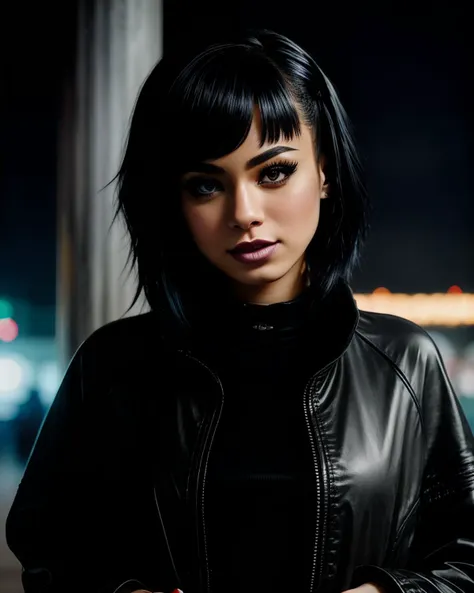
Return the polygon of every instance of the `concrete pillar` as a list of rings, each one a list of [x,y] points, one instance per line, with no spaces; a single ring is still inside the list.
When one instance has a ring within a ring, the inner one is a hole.
[[[125,314],[135,293],[135,279],[126,266],[128,251],[128,238],[120,220],[111,227],[114,214],[114,185],[106,187],[117,172],[124,147],[130,116],[141,84],[162,53],[162,8],[160,0],[82,0],[79,7],[77,38],[77,56],[74,74],[66,86],[59,142],[58,211],[58,303],[57,334],[61,356],[65,365],[79,344],[98,327]],[[135,314],[147,307],[141,301],[128,314]]]

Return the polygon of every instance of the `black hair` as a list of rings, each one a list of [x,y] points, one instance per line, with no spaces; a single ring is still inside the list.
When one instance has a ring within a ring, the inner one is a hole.
[[[314,130],[317,157],[324,156],[324,172],[329,185],[329,199],[322,200],[319,226],[306,252],[311,284],[318,287],[323,298],[340,279],[349,280],[367,230],[367,198],[360,164],[348,119],[332,84],[309,54],[286,37],[270,31],[261,31],[247,35],[236,42],[215,44],[190,56],[178,52],[162,57],[142,86],[132,116],[126,149],[118,175],[117,214],[123,215],[130,235],[130,263],[137,268],[138,286],[134,303],[143,291],[152,310],[169,311],[179,323],[187,323],[186,302],[209,290],[222,280],[220,273],[200,254],[187,229],[181,210],[179,176],[190,162],[216,159],[232,152],[243,143],[248,134],[256,106],[261,116],[261,142],[275,142],[282,138],[289,139],[300,133],[300,118]]]

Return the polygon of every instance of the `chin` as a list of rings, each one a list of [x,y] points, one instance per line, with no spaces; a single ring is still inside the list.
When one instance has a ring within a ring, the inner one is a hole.
[[[265,266],[237,274],[228,274],[232,279],[244,285],[256,286],[273,283],[279,280],[289,272],[289,269],[281,270],[277,270],[273,267],[269,265]]]

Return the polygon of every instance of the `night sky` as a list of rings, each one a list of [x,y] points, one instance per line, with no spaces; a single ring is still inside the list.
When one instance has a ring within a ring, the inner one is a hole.
[[[275,2],[258,4],[242,1],[231,9],[224,3],[165,1],[165,51],[172,51],[173,44],[185,42],[189,33],[207,35],[236,23],[272,28],[289,35],[314,53],[324,70],[334,82],[353,121],[367,170],[374,209],[371,239],[367,247],[361,271],[356,276],[354,285],[357,290],[370,290],[379,284],[397,291],[445,291],[452,283],[474,292],[473,174],[473,49],[471,21],[460,2],[443,3],[442,7],[425,7],[425,3],[397,3],[397,9],[388,10],[386,2],[376,13],[356,2],[349,13],[344,3],[319,4],[309,15],[308,2],[283,3],[281,11]],[[1,152],[0,203],[0,294],[25,299],[39,305],[55,305],[55,235],[56,131],[60,121],[61,95],[65,74],[71,71],[74,42],[74,1],[47,11],[33,3],[9,8],[2,19],[0,140]]]
[[[68,6],[45,10],[44,3],[10,3],[1,19],[1,76],[0,143],[1,149],[0,204],[0,295],[25,300],[41,306],[50,306],[55,304],[56,232],[55,190],[56,182],[56,135],[60,116],[62,87],[64,75],[71,66],[74,37],[74,1],[63,3]]]

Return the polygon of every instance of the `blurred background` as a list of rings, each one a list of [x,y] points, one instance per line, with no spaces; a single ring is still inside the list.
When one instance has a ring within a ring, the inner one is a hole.
[[[473,151],[473,39],[466,4],[453,0],[448,5],[424,2],[368,3],[297,1],[289,3],[242,0],[235,3],[174,0],[71,0],[55,5],[28,1],[4,6],[1,17],[0,124],[1,167],[0,199],[0,592],[19,593],[19,566],[5,546],[3,524],[42,419],[50,405],[72,352],[95,328],[124,314],[134,291],[133,277],[124,270],[128,245],[120,222],[112,226],[114,186],[103,189],[116,173],[133,104],[142,81],[162,54],[198,35],[210,39],[244,27],[266,27],[288,35],[311,52],[334,83],[353,122],[367,172],[374,208],[371,237],[353,284],[361,308],[402,315],[425,327],[434,337],[444,357],[447,369],[472,426],[474,422],[474,193],[472,172]],[[140,303],[129,314],[141,311]]]

